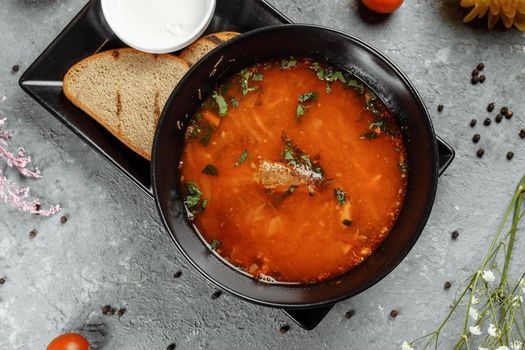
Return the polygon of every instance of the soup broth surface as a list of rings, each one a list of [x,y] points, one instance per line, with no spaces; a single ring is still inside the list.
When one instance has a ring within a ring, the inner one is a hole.
[[[244,69],[215,91],[203,104],[192,120],[187,130],[181,173],[181,193],[195,225],[213,249],[232,264],[256,277],[285,282],[312,283],[334,277],[357,265],[369,256],[388,235],[396,220],[403,203],[407,179],[407,170],[404,145],[398,126],[380,100],[362,83],[346,73],[311,60],[290,58],[268,62]]]

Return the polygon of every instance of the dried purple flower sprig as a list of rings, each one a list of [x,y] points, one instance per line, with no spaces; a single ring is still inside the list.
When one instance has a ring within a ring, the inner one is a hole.
[[[9,181],[6,175],[0,170],[0,197],[8,204],[21,211],[43,216],[52,216],[60,211],[60,205],[53,205],[46,209],[41,209],[41,204],[39,198],[32,201],[27,200],[30,191],[29,187],[20,188],[14,183]],[[14,168],[23,176],[38,179],[42,177],[40,170],[37,168],[31,170],[27,168],[33,161],[23,148],[20,148],[16,154],[8,150],[8,142],[13,136],[15,132],[4,130],[0,130],[0,160],[3,160],[10,168]],[[0,126],[5,125],[6,118],[0,118]]]

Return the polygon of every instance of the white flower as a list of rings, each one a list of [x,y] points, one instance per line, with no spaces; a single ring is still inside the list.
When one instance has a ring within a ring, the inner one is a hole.
[[[469,314],[471,318],[472,317],[475,321],[478,320],[479,314],[478,316],[478,311],[474,308],[471,307],[469,310]]]
[[[523,343],[517,340],[515,340],[511,345],[512,350],[521,350],[523,346]]]
[[[521,296],[514,296],[512,300],[512,303],[515,304],[521,303],[522,305],[523,301],[523,297]]]
[[[495,281],[495,277],[494,273],[490,270],[484,270],[482,273],[482,277],[486,282],[490,283],[494,281]]]
[[[499,346],[499,347],[494,350],[510,350],[510,348],[506,346]]]
[[[471,334],[477,336],[475,335],[480,335],[481,333],[480,326],[478,325],[476,326],[469,327],[469,330]]]
[[[489,324],[488,331],[487,329],[488,334],[492,337],[498,337],[499,333],[499,331],[493,323]]]
[[[406,341],[405,340],[402,344],[402,348],[400,349],[405,350],[414,350],[414,348]]]
[[[490,350],[488,348],[478,347],[478,350]]]

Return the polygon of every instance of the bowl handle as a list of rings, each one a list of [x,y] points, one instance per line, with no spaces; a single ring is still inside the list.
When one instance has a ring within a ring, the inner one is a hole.
[[[283,309],[281,310],[301,327],[306,330],[311,330],[315,328],[329,312],[332,309],[333,305],[329,305],[324,307],[312,309]]]
[[[455,152],[453,148],[451,146],[438,136],[436,136],[437,143],[438,147],[439,159],[439,166],[438,175],[441,176],[451,163],[453,160],[455,156]]]

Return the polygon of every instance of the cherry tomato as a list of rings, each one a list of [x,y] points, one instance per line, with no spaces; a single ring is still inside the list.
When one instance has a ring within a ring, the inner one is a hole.
[[[64,334],[59,336],[51,341],[46,350],[91,350],[88,342],[85,338],[80,335],[73,333]]]
[[[394,12],[397,9],[401,6],[404,0],[362,0],[363,4],[368,8],[373,11],[380,13],[386,14]]]

